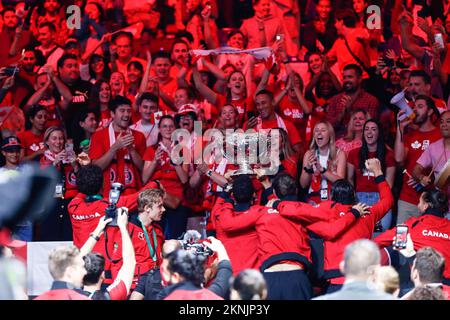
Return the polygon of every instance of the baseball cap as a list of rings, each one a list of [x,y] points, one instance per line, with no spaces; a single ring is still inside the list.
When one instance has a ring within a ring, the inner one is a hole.
[[[68,38],[65,43],[64,48],[74,47],[78,47],[79,46],[79,42],[78,39],[74,38]]]
[[[22,147],[20,140],[17,137],[13,136],[9,136],[11,137],[4,138],[2,141],[1,146],[1,150],[4,151],[9,151],[20,150]]]
[[[181,106],[177,113],[177,115],[185,115],[191,112],[193,112],[196,116],[197,114],[197,109],[195,105],[191,104],[185,104]]]

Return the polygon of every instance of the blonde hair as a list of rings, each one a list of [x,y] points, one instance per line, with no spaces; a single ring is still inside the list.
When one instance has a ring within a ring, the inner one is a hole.
[[[63,133],[64,141],[66,141],[66,137],[65,132],[63,128],[58,126],[51,126],[45,131],[44,136],[44,143],[48,148],[47,142],[49,139],[51,134],[56,131],[60,131]]]
[[[73,266],[75,258],[79,255],[79,249],[72,245],[73,246],[60,246],[52,250],[49,255],[49,260],[48,264],[50,273],[55,280],[59,280],[63,278],[66,271],[68,267]]]
[[[377,272],[377,282],[381,285],[384,292],[391,294],[392,294],[396,293],[394,292],[399,289],[400,283],[399,276],[396,270],[391,266],[380,266]]]
[[[328,146],[330,151],[329,154],[329,158],[328,160],[331,165],[330,167],[334,167],[336,165],[337,155],[339,150],[336,146],[336,141],[335,132],[333,127],[330,122],[326,121],[321,121],[317,123],[316,123],[313,129],[313,133],[310,145],[310,150],[315,152],[319,149],[315,138],[315,131],[317,127],[319,124],[323,124],[326,126],[329,133],[329,139]]]
[[[145,208],[145,206],[149,205],[151,207],[164,197],[164,193],[165,192],[160,189],[146,189],[139,193],[138,200],[137,199],[138,205],[138,210],[139,212],[143,212]]]

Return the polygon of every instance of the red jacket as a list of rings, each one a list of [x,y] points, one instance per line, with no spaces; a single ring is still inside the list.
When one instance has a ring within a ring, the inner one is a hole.
[[[72,289],[70,289],[68,283],[63,281],[59,281],[55,280],[52,284],[51,290],[45,292],[34,299],[35,300],[91,300],[91,299]]]
[[[283,212],[288,207],[295,206],[296,214],[296,219],[284,219],[277,210],[260,206],[255,206],[250,210],[252,214],[241,215],[236,217],[232,215],[233,211],[232,205],[228,203],[224,204],[224,213],[221,222],[224,232],[243,231],[254,228],[257,230],[259,244],[258,248],[259,260],[259,266],[273,256],[285,253],[295,253],[303,257],[306,261],[311,262],[311,253],[309,237],[303,223],[311,223],[321,220],[326,214],[322,209],[313,207],[309,204],[296,202],[284,202],[279,203],[277,209]],[[334,223],[329,223],[329,232],[337,233],[348,227],[356,217],[352,214],[348,214]]]
[[[431,210],[427,210],[422,216],[408,219],[405,223],[409,228],[409,233],[414,244],[414,250],[418,250],[424,247],[432,247],[442,254],[447,262],[450,261],[450,220],[442,217],[437,213],[435,213]],[[392,242],[396,232],[396,228],[393,228],[379,235],[374,241],[382,247],[387,247],[392,245]],[[445,263],[444,278],[450,279],[450,263]]]
[[[105,200],[86,201],[86,195],[79,193],[74,198],[68,205],[68,211],[70,215],[73,231],[73,242],[76,247],[81,248],[88,239],[90,234],[95,230],[101,217],[105,215],[105,210],[109,204],[106,198]],[[137,209],[137,199],[139,194],[138,192],[130,195],[120,197],[118,202],[117,207],[127,207],[130,212]],[[93,251],[103,254],[105,256],[104,239],[103,235],[94,247]],[[146,185],[143,189],[152,188],[157,188],[157,184],[152,181]]]
[[[156,262],[152,259],[145,235],[138,219],[137,221],[137,215],[132,215],[128,224],[128,230],[135,252],[136,264],[132,288],[135,287],[141,275],[152,269],[160,266],[162,262],[162,246],[165,240],[162,227],[154,222],[146,228],[150,243],[156,255]],[[117,260],[122,258],[122,237],[118,228],[113,228],[118,230],[114,235],[112,242],[113,248],[112,260]],[[115,279],[123,263],[123,259],[118,262],[111,265],[112,278]],[[153,230],[155,232],[156,240],[156,245],[154,242]]]
[[[307,225],[308,230],[313,232],[324,239],[324,274],[325,278],[332,279],[331,282],[337,284],[343,284],[344,277],[340,277],[339,265],[343,258],[343,254],[346,246],[350,243],[358,239],[371,239],[376,222],[382,218],[393,205],[393,197],[389,185],[383,178],[377,178],[378,188],[380,195],[380,201],[370,209],[370,214],[360,218],[352,222],[349,227],[342,232],[330,232],[330,223],[323,221]],[[336,219],[343,215],[347,216],[346,212],[353,206],[334,203],[331,201],[325,201],[318,207],[324,210],[327,214],[322,218],[330,220]],[[296,216],[291,212],[296,212],[291,208],[287,207],[280,212],[285,217]]]
[[[230,258],[234,275],[237,275],[241,271],[247,268],[257,268],[258,262],[258,239],[255,228],[242,231],[232,232],[224,232],[222,225],[222,216],[224,211],[223,207],[225,202],[223,198],[218,197],[215,205],[211,213],[212,222],[216,232],[216,236],[224,245]],[[236,211],[232,215],[237,217],[243,215],[254,214],[248,210]]]

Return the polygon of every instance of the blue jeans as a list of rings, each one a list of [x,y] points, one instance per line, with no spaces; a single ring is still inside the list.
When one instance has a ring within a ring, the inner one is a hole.
[[[371,206],[375,204],[380,200],[380,196],[378,192],[357,192],[357,195],[358,201],[366,204]],[[392,210],[389,210],[381,220],[381,224],[384,231],[389,229],[391,228],[392,216]]]

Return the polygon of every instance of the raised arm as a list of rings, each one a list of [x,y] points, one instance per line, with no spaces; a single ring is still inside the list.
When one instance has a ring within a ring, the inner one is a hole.
[[[127,229],[128,221],[128,212],[127,208],[118,208],[118,214],[117,223],[120,230],[122,241],[122,259],[123,263],[116,277],[115,281],[123,281],[126,287],[127,291],[127,295],[129,294],[134,275],[134,272],[136,264],[135,253],[133,245],[129,234]],[[106,290],[110,291],[110,287]]]
[[[408,52],[414,57],[420,61],[421,61],[426,50],[416,44],[413,40],[412,34],[413,20],[412,15],[408,12],[404,12],[399,16],[400,32],[402,45],[404,49]]]
[[[193,68],[193,73],[194,85],[201,95],[211,103],[215,105],[217,101],[217,95],[214,91],[209,88],[204,84],[202,82],[196,65],[194,65]]]

